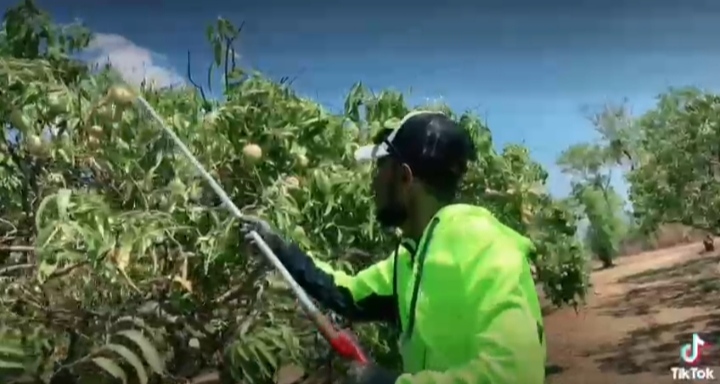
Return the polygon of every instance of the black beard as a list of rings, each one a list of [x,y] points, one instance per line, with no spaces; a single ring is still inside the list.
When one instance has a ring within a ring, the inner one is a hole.
[[[376,218],[379,223],[382,227],[391,228],[395,228],[399,227],[405,223],[407,219],[408,215],[408,211],[403,207],[399,205],[393,204],[389,204],[388,206],[381,208],[376,208]]]
[[[375,212],[377,221],[378,221],[381,227],[388,228],[397,228],[403,225],[406,221],[408,217],[408,210],[398,201],[397,194],[397,187],[395,183],[390,183],[386,191],[387,195],[386,203],[384,207],[377,207]]]

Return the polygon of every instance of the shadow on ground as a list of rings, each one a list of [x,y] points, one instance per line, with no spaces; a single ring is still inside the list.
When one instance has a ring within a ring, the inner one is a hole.
[[[668,309],[698,307],[713,311],[717,309],[720,302],[720,275],[718,275],[718,258],[712,254],[699,259],[695,259],[668,267],[649,270],[619,279],[619,283],[626,284],[631,287],[626,293],[597,307],[601,314],[617,317],[641,317],[645,315],[652,315]],[[708,313],[672,323],[660,323],[648,322],[646,326],[627,333],[618,344],[604,346],[588,353],[588,357],[595,359],[601,371],[619,374],[633,374],[645,372],[667,373],[670,367],[681,365],[679,350],[683,344],[690,342],[693,332],[698,334],[712,345],[705,353],[704,359],[715,362],[720,361],[720,354],[716,345],[720,339],[720,316]]]
[[[700,259],[696,259],[669,267],[650,270],[619,279],[620,283],[638,286],[628,290],[624,295],[608,301],[602,305],[597,307],[601,314],[617,317],[650,315],[669,308],[674,309],[696,307],[708,307],[717,308],[720,294],[720,275],[718,275],[717,257],[707,257]]]
[[[620,278],[618,282],[624,284],[646,284],[678,279],[682,279],[710,272],[714,273],[717,267],[718,260],[717,256],[711,256],[693,259],[686,262],[673,265],[668,267],[652,269]]]
[[[559,374],[563,372],[565,370],[564,368],[554,364],[550,364],[545,366],[545,375],[546,377]]]
[[[681,365],[679,354],[680,346],[692,340],[692,334],[696,332],[711,345],[701,358],[701,362],[708,361],[715,363],[720,360],[720,353],[716,345],[720,337],[720,318],[716,315],[709,314],[692,318],[685,321],[669,324],[658,325],[630,332],[618,345],[609,345],[588,353],[588,357],[595,359],[601,372],[611,372],[619,374],[634,374],[642,372],[648,372],[667,373],[670,367]]]

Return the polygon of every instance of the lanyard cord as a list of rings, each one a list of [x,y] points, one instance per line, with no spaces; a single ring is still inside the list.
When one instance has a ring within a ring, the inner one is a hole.
[[[422,248],[420,248],[415,261],[417,265],[417,271],[414,283],[410,306],[408,317],[408,326],[404,336],[409,340],[411,338],[415,323],[416,313],[416,308],[423,271],[425,259],[429,245],[432,240],[433,233],[440,219],[436,218],[430,223],[425,240],[422,244]]]
[[[405,332],[402,332],[402,325],[400,312],[401,304],[398,293],[398,269],[400,249],[402,244],[402,240],[398,242],[394,256],[393,267],[393,295],[397,310],[396,325],[398,329],[408,339],[411,335],[415,324],[416,310],[417,303],[426,254],[435,229],[440,220],[436,217],[430,224],[421,249],[414,249],[418,251],[414,256],[415,261],[412,265],[413,270],[417,265],[417,271],[414,283],[408,317],[408,324]]]

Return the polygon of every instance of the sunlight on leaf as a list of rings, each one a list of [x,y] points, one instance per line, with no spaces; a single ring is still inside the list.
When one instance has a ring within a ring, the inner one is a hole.
[[[148,376],[140,358],[128,348],[122,345],[116,344],[108,344],[103,347],[117,354],[127,361],[135,370],[138,378],[139,384],[148,384]]]
[[[113,361],[107,358],[101,357],[97,357],[90,360],[95,364],[113,377],[119,380],[124,384],[128,383],[127,377],[125,373],[119,365]]]
[[[137,345],[142,352],[144,359],[155,373],[160,374],[165,373],[165,364],[159,353],[152,344],[141,332],[134,330],[119,331],[117,334],[130,340]]]

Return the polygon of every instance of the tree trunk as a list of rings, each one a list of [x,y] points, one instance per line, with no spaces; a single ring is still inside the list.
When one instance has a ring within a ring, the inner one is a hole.
[[[707,253],[712,252],[715,250],[714,243],[714,238],[708,234],[703,241],[704,251]]]

